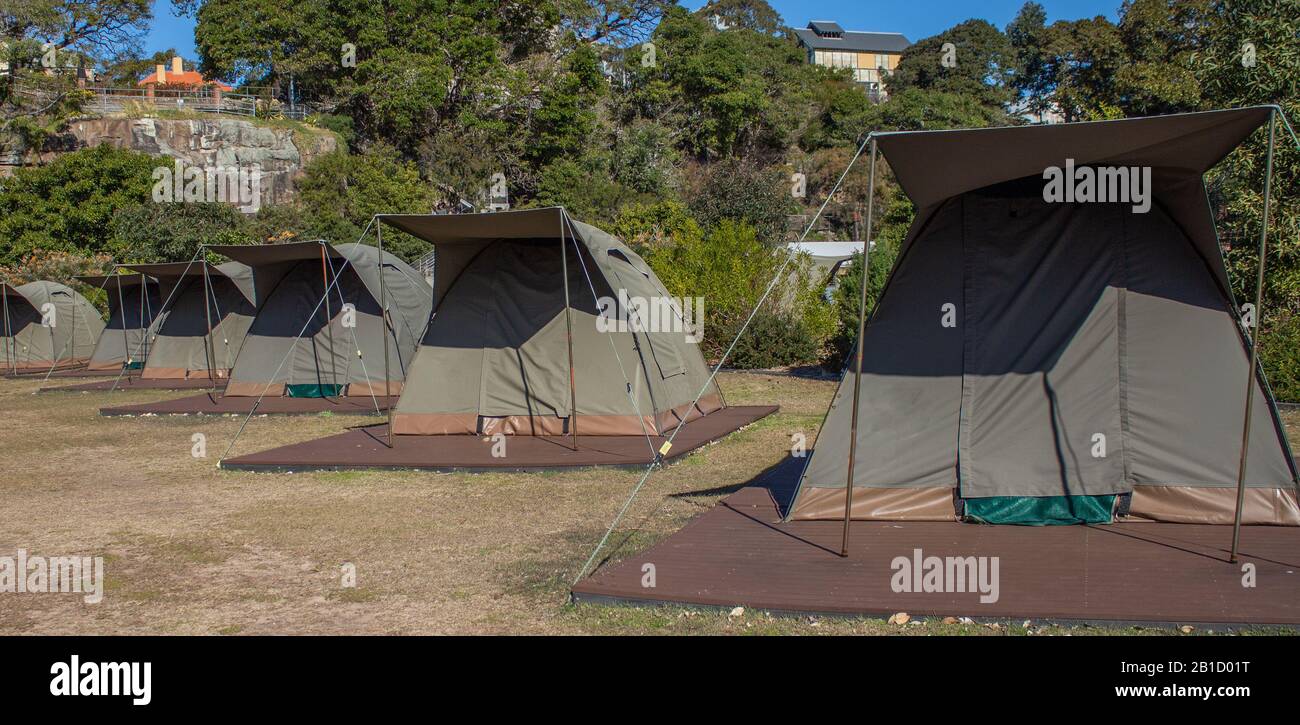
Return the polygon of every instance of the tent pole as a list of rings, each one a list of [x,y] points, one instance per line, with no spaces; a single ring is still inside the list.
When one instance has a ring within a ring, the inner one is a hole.
[[[863,258],[863,269],[860,285],[860,303],[858,333],[855,355],[855,366],[846,487],[841,551],[839,556],[848,557],[848,551],[852,506],[858,421],[860,404],[860,388],[862,368],[867,298],[867,289],[869,281],[869,257],[871,249],[872,222],[874,202],[874,184],[876,172],[877,144],[873,134],[871,138],[871,154],[869,174],[868,201]]]
[[[4,282],[4,289],[0,289],[0,291],[3,295],[3,311],[5,331],[5,345],[6,365],[11,375],[16,374],[16,367],[15,362],[16,354],[13,350],[14,344],[11,328],[8,305],[7,282]]]
[[[1256,283],[1256,295],[1247,380],[1242,442],[1238,469],[1237,490],[1230,557],[1230,563],[1237,563],[1240,539],[1240,531],[1245,495],[1248,450],[1251,428],[1258,359],[1258,350],[1261,343],[1262,316],[1262,298],[1267,248],[1267,233],[1270,204],[1271,181],[1273,165],[1274,141],[1277,109],[1273,108],[1270,113],[1266,167]]]
[[[140,339],[148,338],[148,327],[144,326],[144,308],[148,307],[148,303],[144,298],[148,289],[148,280],[144,279],[144,275],[140,273]],[[130,348],[127,348],[127,356],[130,356]],[[143,368],[143,363],[139,368]]]
[[[323,287],[325,299],[324,303],[325,323],[329,345],[331,372],[331,384],[337,384],[338,377],[335,362],[335,347],[332,329],[332,316],[329,299],[329,292],[330,286],[328,277],[325,242],[321,241],[321,258]]]
[[[210,381],[214,380],[213,368],[215,364],[215,350],[212,338],[211,299],[211,290],[207,262],[205,258],[202,262],[203,266],[204,296],[204,305],[207,333],[205,340],[205,350],[208,356],[207,367],[208,376]]]
[[[384,376],[387,417],[387,447],[393,448],[393,406],[391,398],[390,381],[390,359],[388,347],[389,313],[386,301],[386,284],[383,261],[382,221],[376,225],[376,235],[379,252],[378,259],[378,267],[381,291],[381,311],[384,364]]]
[[[115,279],[119,300],[119,309],[122,320],[123,328],[122,333],[124,344],[124,357],[123,366],[129,365],[130,360],[130,347],[126,325],[126,312],[124,304],[124,298],[121,285],[121,279],[115,275]],[[110,325],[111,323],[111,311],[110,313]]]
[[[560,213],[561,222],[560,233],[560,243],[562,255],[562,264],[563,286],[565,302],[566,329],[571,411],[571,434],[574,451],[578,451],[578,414],[576,406],[576,384],[573,357],[573,343],[570,295],[567,268],[567,250],[565,244],[565,236],[564,223],[566,212],[562,207]]]

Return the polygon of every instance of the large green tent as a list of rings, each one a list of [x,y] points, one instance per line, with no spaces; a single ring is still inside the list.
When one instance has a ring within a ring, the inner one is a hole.
[[[99,337],[87,366],[87,371],[110,371],[141,368],[148,353],[147,335],[161,306],[157,281],[141,273],[75,277],[79,282],[106,292],[110,319]]]
[[[721,409],[724,403],[716,386],[708,382],[709,372],[682,311],[647,264],[620,241],[595,227],[570,219],[561,207],[492,213],[456,215],[381,215],[380,221],[434,244],[434,316],[415,356],[393,419],[394,434],[478,434],[563,435],[577,431],[597,435],[664,435],[684,419],[694,419]],[[629,304],[609,305],[621,299]]]
[[[99,311],[79,293],[60,283],[49,281],[34,281],[14,287],[6,283],[0,283],[0,307],[3,311],[0,326],[0,342],[3,346],[6,373],[16,373],[46,371],[51,369],[83,366],[89,360],[105,324]]]
[[[225,396],[288,396],[292,397],[379,396],[399,394],[416,347],[429,319],[432,291],[422,276],[397,257],[384,252],[381,267],[379,249],[365,244],[332,245],[316,241],[281,244],[244,246],[215,246],[208,248],[251,267],[260,305],[233,368]],[[389,324],[384,325],[380,297],[387,296]],[[389,363],[385,381],[385,344]]]
[[[148,354],[141,377],[145,379],[226,379],[241,348],[246,333],[258,308],[251,268],[237,262],[213,265],[200,261],[185,262],[131,265],[131,269],[147,274],[159,280],[163,308],[148,341]]]
[[[1124,517],[1172,522],[1231,523],[1234,519],[1250,354],[1217,240],[1202,175],[1269,119],[1270,108],[1254,108],[1102,122],[956,131],[879,133],[879,148],[918,211],[864,334],[856,439],[851,436],[856,368],[843,377],[807,463],[789,516],[796,519],[839,519],[849,498],[854,519],[955,520],[1035,524],[1115,521]],[[1263,374],[1255,372],[1243,519],[1245,523],[1298,525],[1296,466]],[[1072,166],[1098,175],[1115,168],[1150,171],[1149,203],[1057,201],[1044,188],[1052,171]],[[845,492],[851,454],[854,462],[851,498]]]

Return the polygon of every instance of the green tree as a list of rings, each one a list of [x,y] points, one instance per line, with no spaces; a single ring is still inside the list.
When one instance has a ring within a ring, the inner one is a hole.
[[[1201,81],[1205,106],[1225,108],[1277,103],[1295,127],[1300,116],[1300,18],[1295,0],[1246,0],[1238,2],[1215,2],[1209,10],[1204,30],[1205,42],[1192,59]],[[1279,120],[1275,151],[1267,267],[1263,300],[1261,359],[1276,393],[1283,400],[1300,401],[1300,325],[1300,194],[1300,151]],[[1237,301],[1254,301],[1267,145],[1267,132],[1260,130],[1209,175],[1211,199],[1220,212],[1217,224],[1221,240],[1227,244],[1226,258]],[[1255,53],[1252,64],[1248,51]]]
[[[541,93],[540,103],[532,122],[532,138],[527,151],[528,158],[542,166],[562,156],[575,157],[586,147],[596,129],[596,103],[607,87],[595,52],[589,45],[576,48],[566,59],[564,70],[558,79]]]
[[[937,35],[919,40],[904,51],[897,67],[885,82],[890,94],[913,88],[965,95],[990,108],[1001,109],[1014,99],[1010,84],[1016,65],[1016,53],[1006,35],[985,20],[967,20]],[[945,65],[945,44],[951,44],[955,49],[951,64]]]
[[[62,155],[48,166],[18,170],[12,178],[0,180],[0,263],[11,264],[37,250],[89,253],[113,253],[111,222],[118,209],[151,203],[152,174],[159,161],[147,155],[102,145],[92,148]]]
[[[152,263],[192,259],[202,244],[247,244],[259,241],[250,236],[244,215],[231,205],[212,202],[208,203],[148,203],[125,206],[115,212],[112,219],[110,248],[115,258],[122,262]]]
[[[750,227],[760,240],[769,245],[778,245],[786,240],[786,217],[797,209],[792,197],[786,175],[779,167],[763,167],[744,160],[724,159],[710,165],[701,171],[693,186],[690,196],[690,207],[694,215],[705,228],[718,226],[725,220],[743,222]]]
[[[405,160],[391,147],[375,146],[362,155],[337,152],[320,157],[307,167],[303,177],[298,182],[299,202],[303,219],[300,233],[309,238],[322,238],[337,244],[357,241],[374,215],[382,213],[429,213],[437,196],[430,185],[422,181],[414,164]],[[429,244],[404,233],[386,227],[384,231],[385,249],[408,261],[414,260],[429,250]],[[373,230],[365,241],[373,244],[375,240]]]
[[[701,235],[697,228],[687,224],[671,243],[647,248],[645,257],[672,296],[704,297],[705,333],[702,348],[707,358],[718,359],[754,309],[789,256],[786,248],[766,245],[748,224],[727,219]],[[741,364],[761,367],[815,362],[835,328],[834,312],[821,296],[821,280],[813,280],[811,261],[805,254],[790,263],[759,310],[759,330],[750,329],[742,339]],[[780,332],[785,348],[779,348],[771,337],[764,339],[762,331]]]

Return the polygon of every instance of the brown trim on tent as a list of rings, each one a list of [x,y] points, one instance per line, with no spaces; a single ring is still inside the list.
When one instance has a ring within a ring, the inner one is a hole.
[[[228,397],[257,397],[261,396],[278,397],[285,395],[285,387],[284,383],[270,384],[266,382],[252,381],[236,381],[232,380],[227,385],[224,395]]]
[[[958,521],[954,506],[954,489],[947,487],[882,488],[854,486],[852,498],[852,520],[936,521]],[[845,505],[845,495],[843,487],[808,487],[801,492],[797,509],[790,514],[788,520],[843,520]]]
[[[205,369],[194,369],[170,367],[150,367],[146,365],[142,372],[140,377],[144,379],[186,379],[209,378],[209,371]],[[215,379],[222,379],[229,378],[230,369],[216,369],[212,371],[211,377]]]
[[[12,368],[19,373],[37,371],[44,373],[51,370],[52,366],[54,370],[65,370],[71,368],[83,368],[89,363],[89,357],[78,357],[76,358],[66,358],[52,361],[48,359],[31,359],[27,361],[17,363]]]
[[[367,381],[350,383],[345,387],[344,397],[400,396],[404,384],[403,380],[389,380],[386,384],[382,381],[371,382]]]
[[[482,416],[476,413],[422,414],[399,414],[394,416],[393,431],[396,435],[493,435],[497,433],[512,435],[564,436],[568,434],[567,418],[551,416]],[[582,414],[584,430],[591,435],[643,435],[646,429],[661,434],[673,429],[685,416],[688,422],[701,418],[723,408],[720,397],[716,393],[704,397],[694,406],[688,403],[652,416]]]
[[[1236,487],[1206,487],[1184,486],[1139,485],[1134,488],[1127,518],[1162,522],[1204,524],[1233,524],[1237,493]],[[1300,526],[1300,512],[1293,494],[1281,488],[1246,488],[1241,523],[1248,525],[1271,525]]]

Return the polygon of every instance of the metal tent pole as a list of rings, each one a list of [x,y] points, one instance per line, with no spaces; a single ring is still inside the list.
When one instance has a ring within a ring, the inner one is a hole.
[[[858,422],[859,418],[861,374],[862,370],[867,297],[867,289],[869,281],[869,259],[871,244],[872,224],[874,201],[874,184],[876,172],[877,144],[873,133],[871,140],[871,152],[868,193],[868,201],[863,258],[863,269],[860,284],[860,302],[859,321],[855,359],[855,365],[849,448],[841,551],[839,556],[848,557],[849,534],[851,518]]]
[[[332,315],[328,293],[330,286],[327,268],[326,253],[326,243],[321,241],[321,257],[323,288],[325,296],[324,306],[325,320],[329,349],[331,372],[331,384],[337,384],[337,370],[335,362],[335,347],[332,329]]]
[[[213,367],[216,363],[215,358],[215,350],[212,337],[211,301],[212,302],[209,272],[206,259],[200,261],[203,265],[204,306],[207,328],[207,335],[205,339],[205,350],[208,356],[208,376],[210,381],[214,381]]]
[[[5,289],[0,289],[3,296],[3,310],[5,330],[5,343],[6,365],[9,370],[11,375],[16,375],[16,350],[14,350],[14,342],[12,332],[8,305],[7,282],[4,285]]]
[[[142,340],[146,340],[148,328],[145,323],[145,319],[147,303],[147,277],[143,274],[139,274],[140,288],[140,300],[139,317]],[[143,354],[147,358],[147,349]],[[150,324],[152,323],[152,319],[150,315]]]
[[[386,284],[383,259],[382,221],[376,225],[376,234],[378,249],[378,266],[381,296],[380,301],[381,311],[384,366],[384,377],[387,418],[387,435],[386,446],[393,449],[393,407],[391,399],[390,380],[390,358],[388,346],[389,314],[386,298]]]
[[[1259,244],[1253,331],[1250,337],[1251,342],[1247,380],[1242,442],[1238,469],[1237,490],[1230,555],[1230,563],[1237,563],[1240,538],[1240,530],[1245,494],[1248,450],[1251,428],[1258,359],[1258,351],[1261,341],[1260,333],[1263,321],[1262,298],[1267,248],[1267,235],[1273,162],[1274,143],[1277,109],[1270,109],[1268,141],[1261,227]]]
[[[573,342],[571,309],[569,283],[567,269],[567,251],[565,245],[565,237],[564,222],[566,214],[565,210],[561,206],[560,213],[561,226],[560,231],[560,243],[562,255],[562,269],[565,304],[566,328],[569,375],[569,382],[571,409],[571,434],[574,451],[578,450],[578,414],[576,404],[576,381],[573,358]]]
[[[115,274],[113,280],[116,284],[119,301],[119,311],[123,326],[122,331],[122,335],[124,343],[124,358],[123,362],[124,368],[130,361],[130,345],[126,325],[126,312],[124,302],[124,297],[122,292],[121,277]],[[109,322],[111,323],[111,310]]]

